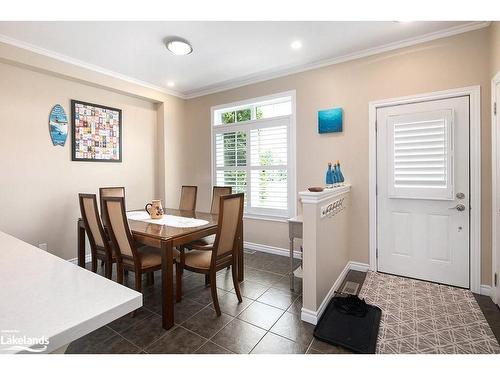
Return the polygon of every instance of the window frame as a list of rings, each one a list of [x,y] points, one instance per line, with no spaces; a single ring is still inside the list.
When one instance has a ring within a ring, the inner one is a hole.
[[[297,205],[296,188],[296,91],[292,90],[271,95],[248,99],[236,102],[218,105],[211,108],[211,183],[212,187],[216,185],[217,170],[229,170],[233,169],[244,170],[247,172],[247,201],[251,203],[251,170],[274,169],[278,169],[279,165],[267,167],[265,166],[252,166],[249,159],[245,167],[239,167],[217,168],[216,163],[216,134],[243,131],[247,132],[247,140],[249,139],[251,129],[280,126],[275,123],[285,124],[288,120],[287,166],[286,164],[287,176],[287,192],[288,196],[287,203],[288,209],[285,214],[282,210],[251,207],[251,204],[245,208],[244,218],[249,219],[255,219],[285,222],[288,218],[296,216]],[[260,119],[255,119],[255,109],[257,105],[272,103],[278,103],[289,98],[291,105],[291,114],[289,115]],[[217,123],[215,116],[232,110],[244,109],[244,107],[250,107],[252,114],[251,120],[226,124]],[[247,141],[247,147],[246,152],[250,156],[250,142]]]

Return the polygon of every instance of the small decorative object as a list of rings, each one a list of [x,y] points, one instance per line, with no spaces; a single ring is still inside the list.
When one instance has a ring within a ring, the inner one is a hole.
[[[324,189],[321,187],[311,187],[307,189],[311,192],[322,192]]]
[[[328,168],[326,174],[325,180],[327,188],[328,187],[333,187],[334,181],[334,175],[332,169],[332,165],[329,161],[328,166]]]
[[[73,100],[71,101],[72,111],[72,161],[78,161],[122,162],[121,110],[100,105]]]
[[[338,159],[337,161],[337,171],[339,179],[339,182],[342,183],[345,181],[343,174],[341,170],[340,163]]]
[[[325,133],[342,132],[343,128],[343,109],[339,107],[340,108],[335,108],[326,110],[322,110],[318,111],[318,131],[320,134]]]
[[[149,214],[152,220],[153,219],[160,219],[164,216],[163,215],[164,212],[161,204],[161,200],[152,200],[152,202],[147,204],[146,203],[145,209]]]
[[[51,139],[54,146],[64,146],[67,138],[68,128],[68,119],[63,107],[59,104],[56,104],[52,109],[49,116],[49,130]]]

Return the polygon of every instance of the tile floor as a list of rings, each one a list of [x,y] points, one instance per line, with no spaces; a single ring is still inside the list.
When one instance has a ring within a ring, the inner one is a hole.
[[[300,320],[300,310],[302,306],[302,279],[295,279],[295,292],[289,291],[288,258],[260,252],[245,252],[245,280],[241,285],[243,303],[239,304],[233,289],[231,273],[226,271],[220,271],[217,280],[218,293],[222,316],[218,318],[212,306],[210,288],[204,286],[204,276],[186,271],[183,280],[183,300],[175,306],[175,327],[168,331],[163,330],[161,326],[161,295],[159,273],[155,276],[155,284],[144,288],[144,304],[134,317],[127,315],[73,342],[68,348],[67,354],[88,353],[106,353],[110,354],[127,353],[198,353],[202,354],[261,353],[300,353],[313,354],[348,353],[347,350],[321,342],[313,338],[314,326]],[[476,296],[480,306],[498,340],[500,334],[500,311],[489,299],[482,296]],[[350,271],[345,279],[363,284],[365,276],[364,272]],[[125,280],[128,286],[133,287],[133,273]],[[103,273],[100,266],[98,272]]]

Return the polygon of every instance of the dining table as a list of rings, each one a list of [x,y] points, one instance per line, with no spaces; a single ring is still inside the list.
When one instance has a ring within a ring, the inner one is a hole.
[[[162,261],[161,268],[162,310],[162,327],[167,330],[174,326],[174,265],[173,248],[181,247],[204,237],[216,234],[218,225],[218,215],[204,212],[179,210],[166,208],[164,214],[171,217],[202,220],[202,225],[196,226],[185,226],[181,227],[157,223],[152,220],[135,220],[130,217],[137,217],[128,213],[139,213],[144,210],[127,211],[129,226],[135,241],[141,244],[161,249],[161,257]],[[81,217],[77,223],[77,240],[78,266],[85,268],[85,226]],[[238,239],[237,273],[239,282],[244,281],[243,240],[243,223],[240,223],[240,235]]]

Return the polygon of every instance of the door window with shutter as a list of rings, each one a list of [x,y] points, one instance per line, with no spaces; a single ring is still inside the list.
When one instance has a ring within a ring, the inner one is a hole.
[[[245,216],[253,216],[287,218],[294,214],[293,171],[290,164],[294,159],[292,141],[294,137],[293,130],[292,96],[275,96],[270,99],[258,99],[233,106],[219,106],[213,110],[213,186],[232,186],[234,192],[245,192]]]
[[[425,199],[453,200],[454,157],[453,152],[453,109],[428,112],[393,116],[387,120],[388,130],[388,179],[388,198]]]

